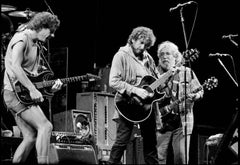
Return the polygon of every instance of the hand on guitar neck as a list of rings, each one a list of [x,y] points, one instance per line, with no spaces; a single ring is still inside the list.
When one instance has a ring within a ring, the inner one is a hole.
[[[32,104],[38,102],[42,102],[43,100],[43,96],[53,96],[53,92],[61,89],[63,84],[64,84],[81,81],[83,80],[96,79],[100,79],[100,77],[90,74],[89,73],[85,75],[65,78],[52,80],[48,80],[47,78],[49,78],[49,74],[48,72],[44,72],[35,77],[33,76],[28,76],[28,77],[35,87],[30,90],[29,90],[19,82],[19,81],[14,84],[14,91],[20,102],[27,105]],[[51,88],[51,90],[47,90],[50,88]]]
[[[163,74],[161,75],[159,79],[163,79],[166,81],[164,82],[159,84],[159,85],[158,89],[160,90],[164,88],[165,86],[166,88],[166,84],[173,78],[173,76],[180,72],[180,66],[176,65],[174,66],[167,71]]]
[[[52,91],[53,93],[58,91],[61,90],[63,83],[60,79],[57,79],[54,83],[54,84],[51,89],[51,93]]]

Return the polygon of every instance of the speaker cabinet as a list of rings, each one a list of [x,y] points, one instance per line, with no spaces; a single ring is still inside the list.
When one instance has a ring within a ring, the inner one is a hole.
[[[88,92],[84,93],[77,93],[76,99],[76,103],[77,109],[81,109],[92,112],[93,118],[93,133],[95,140],[97,146],[101,149],[110,149],[113,144],[115,140],[116,134],[116,124],[112,119],[113,116],[115,111],[114,100],[114,96],[113,94],[97,92]]]
[[[83,137],[87,137],[90,135],[92,135],[92,116],[90,111],[86,111],[74,109],[72,110],[70,110],[58,113],[53,115],[54,126],[54,130],[56,131],[67,132],[73,132]]]
[[[98,163],[93,147],[90,145],[81,145],[65,144],[55,143],[51,143],[49,153],[49,163],[52,164],[57,164],[74,163],[93,164],[98,164]]]
[[[209,162],[212,158],[212,151],[211,149],[211,154],[209,154],[210,152],[210,147],[209,149],[206,143],[207,139],[212,135],[222,132],[222,128],[220,127],[213,127],[206,125],[198,125],[196,124],[193,130],[193,132],[191,136],[190,150],[189,153],[189,163],[192,164],[209,164]]]
[[[201,164],[208,164],[208,158],[209,160],[208,153],[208,149],[206,145],[206,141],[208,137],[209,136],[203,135],[198,135],[198,163]]]
[[[238,140],[238,126],[239,112],[238,110],[233,114],[232,119],[229,125],[225,131],[218,145],[216,153],[214,159],[214,164],[238,164],[238,152],[237,147],[238,149],[238,143],[236,143]]]

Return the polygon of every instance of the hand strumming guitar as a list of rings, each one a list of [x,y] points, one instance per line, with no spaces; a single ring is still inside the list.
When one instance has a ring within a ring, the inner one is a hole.
[[[44,100],[42,93],[34,87],[35,88],[33,88],[29,90],[31,99],[35,102],[43,102]],[[60,79],[57,79],[54,83],[54,84],[51,89],[52,92],[56,92],[61,89],[63,84]]]
[[[33,88],[29,90],[29,94],[31,98],[34,102],[43,102],[44,100],[42,93],[34,87],[35,88]]]
[[[133,91],[133,93],[140,97],[141,99],[145,99],[151,97],[153,97],[154,94],[152,93],[150,93],[146,90],[142,88],[135,88]]]
[[[195,101],[201,98],[201,95],[198,93],[191,93],[187,95],[187,99],[192,100],[190,101]]]

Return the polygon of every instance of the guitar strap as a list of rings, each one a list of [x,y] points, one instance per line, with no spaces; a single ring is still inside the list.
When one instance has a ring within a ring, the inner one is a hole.
[[[173,96],[176,98],[178,98],[179,88],[179,83],[180,81],[179,74],[177,74],[173,76],[172,87],[171,91],[172,91]]]
[[[37,42],[38,50],[38,52],[41,58],[47,66],[48,70],[54,75],[54,73],[49,64],[44,55],[44,47],[46,49],[42,44],[41,42]]]
[[[172,98],[172,101],[174,101],[178,99],[179,97],[179,85],[180,79],[179,74],[177,74],[173,76],[172,79],[170,88],[169,93]],[[179,111],[179,107],[177,106],[178,107],[174,107],[173,113],[174,111],[175,113]]]
[[[154,77],[158,78],[158,76],[154,69],[151,67],[150,66],[151,73],[152,73]]]
[[[13,90],[15,89],[13,85],[13,83],[8,73],[6,72],[7,75],[10,83]]]
[[[147,59],[147,61],[145,65],[148,69],[149,68],[150,71],[152,76],[155,76],[153,77],[158,78],[158,75],[153,67],[155,67],[152,65],[155,65],[151,63],[154,61],[151,61],[149,57],[151,55],[146,55]]]

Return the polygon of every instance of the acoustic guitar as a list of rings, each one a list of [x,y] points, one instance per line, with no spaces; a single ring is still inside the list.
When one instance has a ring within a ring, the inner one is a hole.
[[[122,116],[129,121],[135,123],[143,122],[144,121],[151,115],[152,109],[152,103],[156,100],[163,97],[164,93],[159,92],[159,87],[163,87],[168,81],[171,77],[179,72],[179,67],[185,64],[186,60],[186,59],[191,60],[192,60],[196,59],[199,53],[200,52],[196,49],[192,49],[183,53],[185,58],[184,58],[177,64],[171,69],[169,70],[160,77],[162,78],[157,79],[154,77],[149,75],[145,76],[141,79],[140,83],[136,85],[136,87],[141,88],[142,88],[153,94],[153,96],[145,99],[144,100],[139,97],[136,95],[132,95],[130,96],[126,94],[122,94],[118,92],[115,95],[114,100],[115,106],[120,115]]]

